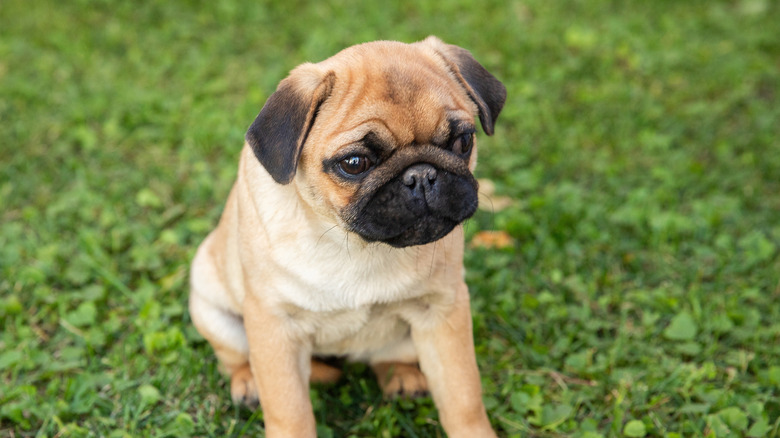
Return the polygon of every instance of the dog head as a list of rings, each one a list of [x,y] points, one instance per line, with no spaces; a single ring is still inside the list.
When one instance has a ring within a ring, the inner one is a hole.
[[[368,241],[381,241],[396,247],[425,244],[440,239],[475,212],[477,207],[477,183],[472,174],[476,161],[475,116],[479,117],[483,130],[490,136],[506,97],[506,88],[479,64],[467,50],[431,38],[412,44],[383,41],[353,46],[320,63],[302,65],[293,70],[270,97],[247,132],[246,139],[258,160],[278,184],[295,184],[297,195],[324,220],[333,222]]]

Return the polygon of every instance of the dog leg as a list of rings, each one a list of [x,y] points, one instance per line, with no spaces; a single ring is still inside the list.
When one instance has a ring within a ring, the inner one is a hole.
[[[218,360],[220,371],[231,377],[231,397],[234,403],[243,404],[254,410],[258,405],[259,400],[257,391],[249,365],[248,349],[241,319],[220,309],[211,306],[197,294],[192,294],[190,298],[191,317],[198,330],[210,343]],[[224,327],[233,327],[230,331],[232,336],[219,336],[217,327],[223,327],[221,333],[225,334]],[[204,320],[209,322],[207,325]]]
[[[210,251],[213,240],[211,234],[199,249],[193,263],[191,274],[191,290],[189,300],[189,308],[192,321],[199,332],[210,344],[214,350],[218,360],[220,370],[231,377],[231,397],[235,403],[242,403],[251,408],[257,407],[259,401],[256,386],[252,380],[252,376],[249,366],[248,346],[242,318],[218,305],[228,294],[216,268]]]
[[[214,253],[215,232],[208,236],[198,249],[192,264],[190,275],[190,285],[189,308],[190,316],[194,325],[198,331],[211,345],[215,351],[220,364],[220,370],[230,376],[248,363],[248,346],[242,318],[238,313],[229,310],[228,305],[231,295],[219,274],[220,270],[213,255]]]
[[[412,337],[418,352],[421,368],[426,377],[444,428],[450,438],[462,438],[492,437],[496,436],[490,425],[482,400],[481,384],[475,356],[469,298],[467,286],[462,283],[457,289],[454,303],[446,315],[433,322],[420,321],[412,326]]]
[[[377,379],[385,397],[392,397],[413,398],[427,395],[428,389],[426,378],[422,373],[417,363],[386,362],[372,364],[372,368],[377,377]]]
[[[264,417],[267,438],[316,438],[316,425],[309,394],[309,378],[311,374],[311,351],[282,315],[278,315],[266,306],[252,293],[248,293],[244,302],[244,322],[249,343],[249,353],[251,370],[259,395]]]

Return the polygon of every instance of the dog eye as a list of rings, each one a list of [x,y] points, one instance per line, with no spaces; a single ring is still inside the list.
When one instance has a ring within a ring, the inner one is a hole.
[[[348,157],[340,161],[339,166],[342,171],[349,175],[358,175],[364,173],[372,167],[374,163],[366,156],[357,155]]]
[[[471,151],[473,146],[474,138],[474,134],[472,133],[461,134],[461,135],[457,137],[453,143],[451,148],[454,153],[459,155],[464,156],[468,155]]]

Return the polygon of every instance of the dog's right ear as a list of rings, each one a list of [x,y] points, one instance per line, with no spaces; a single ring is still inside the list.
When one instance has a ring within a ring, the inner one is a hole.
[[[294,177],[301,151],[316,117],[318,109],[330,94],[335,82],[335,74],[331,72],[323,73],[315,64],[304,64],[294,69],[279,85],[277,89],[268,99],[260,112],[246,133],[246,140],[260,162],[277,183],[288,184]]]
[[[423,43],[431,46],[449,65],[452,72],[458,79],[478,108],[480,121],[486,134],[491,136],[494,132],[494,125],[504,105],[507,95],[506,87],[477,61],[469,51],[460,47],[445,43],[433,36],[424,39]]]

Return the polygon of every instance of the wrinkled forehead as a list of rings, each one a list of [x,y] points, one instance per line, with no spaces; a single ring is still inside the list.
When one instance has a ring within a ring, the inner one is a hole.
[[[422,144],[441,141],[448,133],[453,120],[473,121],[476,108],[454,75],[437,55],[411,49],[407,46],[404,50],[380,50],[374,53],[353,55],[336,67],[336,83],[333,92],[321,110],[323,114],[328,112],[329,134],[338,145],[356,141],[371,132],[383,137],[390,137],[397,145]]]

